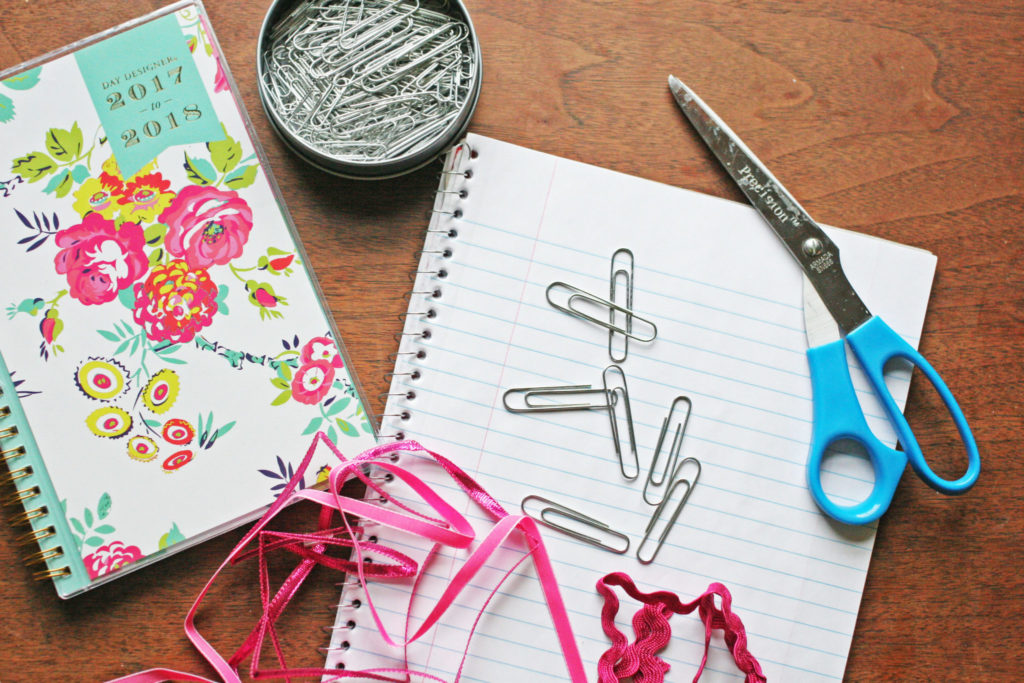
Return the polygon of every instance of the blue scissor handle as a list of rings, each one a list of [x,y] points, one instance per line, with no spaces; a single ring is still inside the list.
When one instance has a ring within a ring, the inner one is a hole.
[[[880,400],[906,452],[901,452],[884,445],[873,435],[864,418],[851,381],[842,339],[807,351],[812,381],[814,420],[808,475],[811,492],[819,506],[830,516],[847,523],[864,524],[879,518],[887,510],[908,458],[920,477],[933,488],[947,494],[963,493],[975,483],[980,472],[980,456],[966,419],[945,383],[924,357],[897,334],[876,315],[846,337]],[[886,387],[883,373],[886,362],[897,357],[908,360],[919,368],[936,389],[954,421],[968,454],[968,468],[964,475],[955,480],[946,480],[935,474],[927,464],[910,427]],[[860,503],[848,506],[838,505],[827,497],[821,486],[820,471],[823,457],[829,446],[844,438],[859,442],[865,449],[875,470],[875,485],[868,498]]]
[[[936,490],[946,494],[963,494],[974,485],[980,473],[980,455],[968,423],[953,395],[939,374],[924,357],[893,330],[879,316],[874,316],[847,336],[847,340],[877,393],[881,398],[887,414],[897,433],[911,464],[918,476]],[[885,364],[895,357],[903,358],[918,367],[933,386],[946,407],[955,424],[968,456],[968,465],[964,475],[954,480],[947,480],[935,474],[926,461],[910,427],[885,385],[883,375]]]
[[[808,349],[807,354],[813,393],[813,425],[810,455],[808,463],[808,482],[811,493],[820,508],[831,517],[847,524],[866,524],[879,518],[888,508],[907,461],[906,454],[885,445],[872,433],[864,417],[850,377],[844,342],[840,340]],[[828,498],[821,484],[821,469],[824,456],[828,448],[840,440],[850,440],[859,443],[867,453],[875,473],[875,484],[870,494],[864,501],[851,505],[841,505]]]

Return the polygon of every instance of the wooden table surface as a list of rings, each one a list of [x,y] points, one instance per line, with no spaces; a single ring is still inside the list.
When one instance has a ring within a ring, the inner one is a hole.
[[[1024,418],[1022,356],[1024,349],[1024,66],[1024,6],[1013,0],[900,0],[895,2],[767,0],[559,0],[468,0],[485,58],[483,90],[471,131],[635,175],[736,200],[740,195],[679,116],[665,83],[669,70],[682,77],[725,117],[818,220],[931,250],[939,260],[921,348],[956,392],[982,450],[983,474],[972,492],[956,499],[936,494],[908,471],[880,528],[847,669],[848,680],[1019,680],[1024,658],[1020,629],[1024,599]],[[329,177],[297,160],[271,131],[259,104],[255,79],[256,36],[269,1],[208,0],[208,12],[368,397],[382,393],[416,250],[420,248],[440,165],[389,181],[357,182]],[[103,680],[156,665],[213,675],[183,636],[181,622],[193,597],[239,537],[238,530],[64,603],[20,565],[15,529],[1,527],[0,541],[0,681]],[[0,69],[11,66],[166,4],[156,0],[5,0],[0,15]],[[306,589],[282,622],[286,650],[295,664],[318,666],[337,592],[324,573]],[[214,586],[201,626],[224,651],[241,642],[257,615],[251,570],[239,569]],[[939,401],[926,383],[913,383],[907,412],[927,454],[948,477],[966,462]],[[287,513],[297,527],[308,510],[296,508]]]

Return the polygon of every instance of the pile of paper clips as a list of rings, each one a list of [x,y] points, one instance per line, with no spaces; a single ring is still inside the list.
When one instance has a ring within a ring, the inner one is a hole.
[[[546,290],[547,301],[556,309],[608,329],[608,353],[613,362],[602,371],[602,388],[594,388],[592,384],[511,388],[503,394],[503,404],[508,411],[518,413],[581,411],[607,411],[612,438],[621,476],[628,481],[636,481],[641,473],[626,375],[619,363],[626,361],[630,341],[651,342],[658,336],[655,323],[639,316],[633,311],[634,257],[630,249],[619,249],[612,255],[609,298],[605,299],[564,282],[554,282]],[[653,562],[700,478],[701,464],[695,457],[680,458],[686,428],[693,404],[686,395],[674,399],[663,422],[642,490],[643,501],[654,508],[635,555],[643,565]],[[618,554],[629,552],[630,538],[601,521],[544,497],[529,494],[521,503],[523,512],[542,524],[579,540]],[[620,406],[628,426],[629,458],[625,456],[619,429]],[[643,553],[660,521],[663,527],[649,556]],[[665,514],[682,486],[685,490],[668,519]],[[674,434],[666,456],[661,455],[673,424]],[[687,463],[696,471],[689,480],[682,475]],[[568,526],[566,522],[594,530],[596,536]],[[608,319],[598,317],[597,311],[608,310]]]
[[[429,144],[451,125],[471,96],[478,68],[469,25],[452,15],[446,2],[398,2],[394,0],[302,0],[272,27],[264,51],[263,90],[270,106],[290,133],[322,152],[343,160],[370,161],[413,154]]]

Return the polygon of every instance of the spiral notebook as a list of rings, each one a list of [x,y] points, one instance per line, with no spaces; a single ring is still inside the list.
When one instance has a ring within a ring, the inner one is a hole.
[[[630,553],[619,556],[542,528],[585,663],[592,667],[609,644],[600,627],[601,602],[594,585],[608,571],[627,571],[642,590],[667,589],[688,600],[717,580],[728,586],[749,635],[749,647],[771,680],[839,681],[843,675],[874,540],[874,528],[838,528],[817,509],[804,483],[812,412],[802,315],[801,273],[775,237],[748,206],[628,176],[471,134],[448,158],[420,264],[382,426],[382,437],[414,438],[463,467],[512,512],[529,495],[542,495],[600,520],[631,538]],[[658,325],[654,343],[631,341],[622,367],[627,378],[643,476],[631,483],[621,476],[605,411],[515,414],[503,407],[503,393],[514,387],[601,384],[601,371],[610,364],[607,330],[549,306],[545,289],[558,280],[607,298],[612,254],[623,247],[633,251],[635,265],[633,311]],[[461,679],[484,682],[569,680],[533,569],[527,561],[488,605],[469,648]],[[850,278],[867,303],[915,345],[920,337],[936,260],[929,252],[830,227]],[[680,455],[701,461],[701,477],[654,563],[641,566],[634,554],[652,510],[640,493],[664,417],[679,394],[693,401]],[[408,646],[409,667],[454,680],[475,615],[501,572],[497,563],[448,612],[427,638]],[[342,595],[327,663],[350,670],[403,665],[404,652],[385,645],[362,606],[358,585],[348,585]],[[666,657],[670,680],[692,679],[701,656],[704,635],[699,620],[676,617]],[[428,566],[411,613],[411,633],[468,551],[448,551]],[[834,495],[855,498],[866,496],[871,476],[862,461],[837,459],[829,464],[826,486]],[[408,584],[371,582],[374,600],[392,634],[403,633],[410,596]],[[740,679],[720,637],[715,639],[703,681]],[[890,444],[896,441],[857,367],[855,381],[875,432]],[[367,531],[421,559],[425,549],[391,529]],[[424,461],[406,462],[434,485],[452,487]],[[909,374],[891,376],[892,392],[902,406],[909,386]]]
[[[6,499],[23,507],[10,540],[34,548],[26,559],[37,579],[52,579],[62,598],[96,586],[258,516],[291,477],[310,434],[323,429],[347,452],[357,453],[375,443],[374,429],[341,345],[200,3],[179,3],[0,74],[0,239],[5,257],[0,278],[0,454],[8,466]]]

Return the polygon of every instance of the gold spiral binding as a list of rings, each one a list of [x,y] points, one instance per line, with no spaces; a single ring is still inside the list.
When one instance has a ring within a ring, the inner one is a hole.
[[[19,445],[13,448],[5,450],[0,450],[0,461],[5,463],[17,457],[25,455],[26,451],[24,447]]]
[[[68,566],[55,569],[49,569],[38,571],[33,574],[33,578],[38,581],[43,581],[49,579],[54,579],[72,576],[72,572]]]
[[[49,514],[48,508],[45,505],[31,510],[26,510],[13,516],[9,519],[9,523],[13,526],[29,525],[33,520],[41,518]]]
[[[25,488],[16,489],[14,493],[6,497],[2,503],[6,506],[22,505],[26,508],[8,520],[12,526],[32,526],[36,520],[46,517],[49,513],[47,506],[43,505],[29,509],[28,502],[42,495],[42,489],[38,486],[32,485]],[[12,468],[0,478],[0,486],[10,483],[15,484],[34,474],[33,467],[29,465],[14,469],[10,462],[28,454],[24,445],[16,445],[5,449],[0,449],[0,463],[5,463]],[[39,545],[43,540],[58,537],[56,526],[48,526],[34,529],[18,537],[15,542],[20,546]],[[49,548],[41,549],[24,557],[23,562],[26,567],[49,563],[65,555],[62,545]],[[65,565],[57,568],[46,567],[33,573],[33,579],[39,581],[52,580],[73,576],[70,566]],[[19,436],[18,425],[11,425],[0,429],[0,442]],[[11,407],[0,405],[0,418],[6,418],[12,415]]]
[[[5,500],[3,504],[6,506],[13,506],[28,500],[41,494],[41,490],[38,486],[34,486],[27,489],[19,490]]]
[[[33,470],[31,465],[28,465],[19,469],[10,471],[6,474],[0,477],[0,485],[12,484],[17,481],[33,474]]]
[[[37,564],[44,564],[51,560],[64,556],[64,552],[62,546],[55,547],[42,550],[25,557],[23,561],[26,566],[31,566]]]
[[[18,537],[15,541],[18,546],[31,545],[37,543],[48,538],[56,536],[57,532],[54,526],[47,527],[31,531]]]

